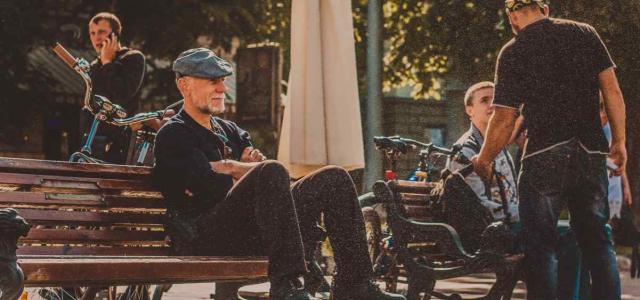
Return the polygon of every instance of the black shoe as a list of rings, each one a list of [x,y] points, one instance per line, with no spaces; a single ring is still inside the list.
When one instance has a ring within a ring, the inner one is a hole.
[[[279,280],[275,282],[271,282],[270,295],[269,300],[318,300],[320,299],[313,297],[303,288],[301,282],[296,278],[290,279],[285,279]]]
[[[304,288],[310,295],[314,296],[318,292],[329,292],[330,288],[329,284],[324,277],[324,274],[322,269],[315,259],[308,262],[307,265],[308,272],[303,276],[304,280]]]
[[[364,284],[357,285],[351,286],[341,286],[335,285],[333,296],[333,300],[407,300],[403,295],[397,294],[388,293],[381,290],[375,283],[370,281]]]

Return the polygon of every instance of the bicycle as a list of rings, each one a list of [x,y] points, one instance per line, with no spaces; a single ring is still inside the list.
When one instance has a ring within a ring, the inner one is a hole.
[[[125,109],[119,105],[114,103],[105,97],[100,95],[92,94],[92,83],[89,73],[90,65],[85,59],[73,57],[63,46],[58,43],[52,49],[67,65],[78,73],[85,82],[85,91],[83,101],[83,109],[89,111],[94,117],[86,139],[80,150],[72,154],[69,159],[70,162],[106,163],[99,159],[92,157],[91,148],[100,123],[105,123],[121,127],[130,127],[137,124],[143,124],[149,121],[157,119],[162,119],[168,109],[156,111],[139,113],[127,118],[127,113]],[[153,143],[156,135],[146,128],[138,131],[138,137],[142,142],[139,147],[138,156],[135,162],[137,166],[144,164],[147,153]]]
[[[162,120],[171,106],[163,110],[139,113],[128,118],[124,108],[101,95],[92,94],[92,81],[89,75],[90,65],[85,59],[73,57],[62,45],[56,43],[52,50],[58,57],[79,74],[85,84],[85,90],[83,100],[83,110],[88,110],[94,117],[88,135],[81,149],[70,155],[69,162],[96,164],[106,163],[92,156],[91,149],[96,134],[101,122],[121,127],[131,127],[142,123],[142,129],[136,131],[136,141],[141,141],[129,150],[129,154],[135,158],[135,165],[144,165],[147,161],[147,154],[150,150],[155,140],[155,133],[145,123],[154,120]],[[92,298],[101,288],[89,287],[85,288],[75,287],[64,287],[60,288],[39,289],[40,296],[46,299]],[[148,285],[134,285],[128,287],[119,299],[137,299],[146,300],[150,298]],[[115,287],[107,287],[109,293],[115,294]]]

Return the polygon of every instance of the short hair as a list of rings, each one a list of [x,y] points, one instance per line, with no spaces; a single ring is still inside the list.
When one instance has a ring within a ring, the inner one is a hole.
[[[98,24],[100,21],[104,20],[108,22],[113,32],[114,32],[118,35],[121,35],[122,31],[122,26],[120,21],[118,17],[115,15],[111,13],[107,12],[100,12],[91,18],[90,23]]]
[[[468,88],[468,89],[465,94],[464,98],[464,102],[465,106],[470,106],[473,104],[472,101],[475,92],[481,89],[488,88],[494,88],[495,86],[493,82],[488,81],[484,81],[475,84]]]

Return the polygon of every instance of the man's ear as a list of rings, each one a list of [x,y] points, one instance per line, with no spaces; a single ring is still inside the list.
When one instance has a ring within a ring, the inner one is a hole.
[[[472,106],[470,105],[465,105],[465,111],[468,117],[471,118],[472,110]]]
[[[547,17],[549,17],[550,9],[548,5],[544,5],[543,12],[543,14]]]
[[[513,25],[516,21],[517,23],[517,16],[516,12],[510,12],[508,13],[507,14],[508,18],[510,22],[510,24],[512,24]]]
[[[186,90],[188,87],[188,83],[187,78],[183,77],[181,77],[176,79],[176,85],[181,92]]]

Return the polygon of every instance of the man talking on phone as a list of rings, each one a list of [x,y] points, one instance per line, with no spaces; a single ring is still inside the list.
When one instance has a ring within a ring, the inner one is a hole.
[[[139,107],[138,93],[145,75],[145,57],[140,51],[121,46],[120,38],[122,31],[122,26],[118,17],[111,13],[101,12],[92,17],[88,25],[88,31],[91,43],[97,54],[97,58],[91,63],[90,76],[92,80],[94,94],[105,96],[114,103],[121,105],[130,116],[138,111]],[[92,149],[94,156],[111,163],[121,164],[125,162],[129,140],[129,129],[106,124],[101,124],[95,138]],[[83,111],[82,118],[83,141],[88,133],[93,117],[90,113]]]

